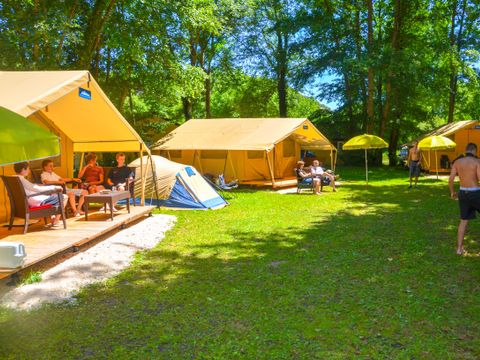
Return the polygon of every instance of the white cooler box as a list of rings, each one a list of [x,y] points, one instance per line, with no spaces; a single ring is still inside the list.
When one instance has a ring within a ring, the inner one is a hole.
[[[24,259],[26,256],[25,247],[23,243],[15,242],[0,242],[0,268],[15,268],[23,266]]]

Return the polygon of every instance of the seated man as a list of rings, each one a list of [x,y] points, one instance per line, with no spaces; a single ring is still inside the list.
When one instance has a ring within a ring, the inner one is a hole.
[[[14,169],[22,184],[26,192],[27,196],[32,195],[36,193],[43,192],[47,190],[54,190],[58,189],[62,190],[61,186],[49,185],[50,186],[44,185],[45,186],[34,184],[24,178],[28,175],[30,170],[28,162],[23,162],[14,164]],[[28,205],[31,207],[35,207],[47,205],[58,206],[59,204],[59,198],[57,194],[50,195],[43,195],[33,196],[28,198]],[[51,226],[56,227],[60,226],[60,219],[61,215],[57,214],[51,218]],[[67,203],[67,195],[63,194],[64,200],[64,207]]]
[[[318,160],[314,160],[310,169],[311,172],[314,177],[319,178],[321,182],[324,178],[328,178],[333,189],[333,192],[336,192],[335,177],[334,175],[327,172],[320,166],[320,162]]]
[[[320,179],[318,178],[314,178],[311,173],[307,173],[304,169],[304,165],[305,165],[304,161],[299,160],[297,163],[297,167],[295,170],[297,176],[297,180],[299,183],[308,184],[313,184],[315,194],[319,195],[321,194],[320,187]]]
[[[114,190],[121,191],[125,191],[127,188],[127,180],[133,180],[134,176],[133,172],[125,163],[125,153],[117,153],[116,156],[117,166],[112,168],[109,172],[107,178],[107,183],[106,187]],[[114,213],[117,210],[114,205],[113,209]]]
[[[41,180],[43,184],[52,185],[63,185],[69,182],[79,183],[82,181],[78,178],[62,178],[53,171],[54,167],[53,161],[49,159],[42,161],[43,171],[41,175]],[[84,202],[84,196],[88,194],[87,190],[81,189],[70,189],[68,188],[66,189],[69,202],[71,207],[74,212],[75,217],[79,217],[85,213],[81,210]],[[79,196],[78,207],[75,202],[75,197]]]
[[[109,172],[107,178],[107,188],[112,189],[114,186],[116,190],[121,191],[125,191],[127,187],[126,180],[127,179],[133,180],[134,174],[130,168],[126,166],[125,161],[125,153],[117,153],[116,156],[117,166],[112,168]]]
[[[98,157],[93,153],[89,153],[86,158],[87,165],[80,170],[78,177],[84,179],[83,188],[87,190],[91,194],[98,192],[101,190],[105,189],[103,185],[104,181],[104,172],[102,167],[98,165],[96,161]]]

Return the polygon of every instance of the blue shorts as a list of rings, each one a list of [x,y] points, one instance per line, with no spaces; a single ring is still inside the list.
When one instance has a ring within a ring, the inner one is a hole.
[[[305,178],[299,183],[304,184],[311,184],[313,180],[312,178]]]
[[[420,174],[421,168],[420,161],[411,161],[409,169],[409,173],[411,177],[413,176],[418,177]]]
[[[52,194],[54,195],[51,195],[46,199],[43,201],[42,200],[41,206],[48,205],[57,206],[61,205],[60,204],[59,196],[56,194]]]

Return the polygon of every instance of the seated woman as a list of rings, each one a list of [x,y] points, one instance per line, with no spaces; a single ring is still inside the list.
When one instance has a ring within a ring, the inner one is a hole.
[[[315,194],[319,195],[321,194],[320,187],[320,179],[318,178],[313,177],[311,173],[307,173],[304,168],[305,163],[301,160],[297,162],[297,168],[295,169],[297,177],[297,181],[300,183],[309,184],[313,184]]]
[[[330,185],[332,186],[333,192],[336,192],[335,177],[333,174],[330,174],[324,170],[321,166],[319,161],[317,160],[313,160],[311,168],[310,166],[310,170],[312,174],[315,178],[319,178],[321,182],[324,178],[328,178],[330,181]]]
[[[91,194],[98,192],[101,190],[105,189],[103,185],[104,181],[104,172],[103,168],[96,163],[97,157],[95,153],[89,153],[86,158],[87,165],[82,168],[77,176],[84,179],[83,187]]]
[[[25,177],[28,176],[30,170],[28,162],[23,162],[14,164],[14,169],[17,176],[19,176],[21,182],[24,188],[27,195],[28,196],[48,190],[55,190],[62,187],[53,185],[45,186],[34,184],[27,180]],[[58,206],[59,204],[59,198],[57,194],[47,195],[43,195],[32,196],[28,198],[28,203],[29,207],[35,207],[47,205]],[[55,215],[57,216],[52,216],[51,221],[51,226],[56,227],[60,225],[59,221],[61,216],[60,214]],[[63,194],[64,207],[67,203],[67,195]]]
[[[80,183],[82,181],[78,178],[62,178],[53,171],[54,167],[53,161],[49,159],[43,161],[42,166],[43,171],[41,175],[41,180],[43,184],[52,185],[63,185],[68,182]],[[84,202],[84,196],[88,194],[87,190],[79,189],[71,189],[67,188],[66,190],[70,206],[74,212],[74,214],[77,218],[85,213],[81,210]],[[75,202],[75,197],[79,196],[78,207]]]

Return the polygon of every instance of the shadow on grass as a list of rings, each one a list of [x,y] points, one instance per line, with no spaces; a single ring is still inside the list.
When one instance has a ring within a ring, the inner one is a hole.
[[[444,188],[437,185],[413,192],[400,185],[368,186],[349,184],[341,189],[342,206],[322,208],[331,194],[316,198],[275,196],[276,206],[287,207],[282,219],[265,219],[267,209],[261,213],[250,198],[257,196],[261,200],[268,195],[247,193],[226,211],[181,216],[176,230],[160,246],[149,252],[140,254],[133,266],[106,284],[90,287],[80,294],[77,305],[47,307],[31,313],[12,313],[4,311],[0,316],[0,345],[13,358],[36,354],[38,358],[176,358],[382,358],[478,358],[480,350],[476,335],[480,329],[479,307],[477,297],[480,274],[477,259],[455,257],[454,242],[457,209],[447,197]],[[247,221],[237,224],[234,216],[245,215]],[[199,238],[187,237],[193,231]],[[248,207],[240,203],[248,199]],[[474,241],[470,246],[479,249]]]

